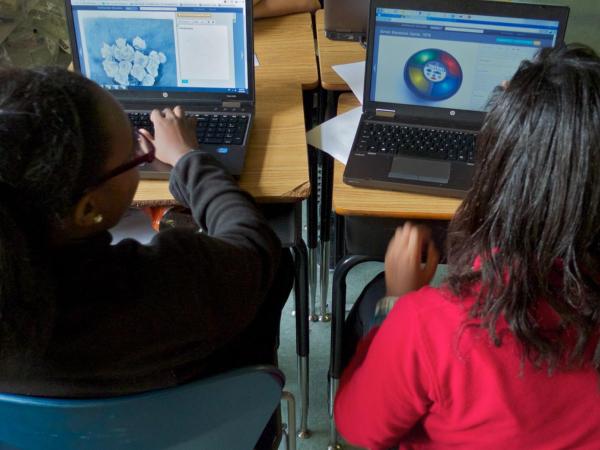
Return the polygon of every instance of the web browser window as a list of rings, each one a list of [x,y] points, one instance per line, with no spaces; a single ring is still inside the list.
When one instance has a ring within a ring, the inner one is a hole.
[[[137,1],[115,0],[72,0],[72,9],[78,55],[83,74],[107,89],[123,90],[132,89],[143,90],[248,93],[246,25],[245,0],[147,0]]]
[[[395,9],[377,8],[370,99],[372,101],[478,111],[485,111],[494,88],[514,75],[521,61],[532,58],[541,48],[555,46],[560,22],[555,21]]]

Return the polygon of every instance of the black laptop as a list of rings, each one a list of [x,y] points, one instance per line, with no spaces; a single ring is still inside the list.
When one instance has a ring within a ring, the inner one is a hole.
[[[198,119],[197,135],[201,149],[213,153],[233,175],[240,175],[243,168],[249,132],[253,117],[255,100],[252,19],[252,0],[212,0],[208,1],[188,0],[65,0],[75,69],[108,90],[120,101],[135,127],[142,127],[154,131],[148,115],[151,110],[180,105],[190,114]],[[170,166],[159,163],[142,166],[141,174],[142,178],[168,178]]]
[[[324,7],[324,13],[325,33],[328,38],[335,40],[365,41],[367,32],[369,13],[369,0],[326,0]]]
[[[570,9],[563,7],[478,1],[412,0],[373,0],[371,4],[363,111],[343,178],[348,185],[406,191],[453,197],[464,197],[471,185],[476,162],[475,143],[494,89],[504,81],[512,77],[522,60],[531,59],[542,47],[552,47],[562,44]]]

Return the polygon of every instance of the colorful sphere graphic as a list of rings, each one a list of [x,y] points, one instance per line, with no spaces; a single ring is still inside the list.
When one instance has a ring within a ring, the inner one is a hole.
[[[447,99],[457,93],[462,83],[463,76],[461,67],[456,59],[448,53],[439,49],[424,49],[412,55],[406,63],[404,71],[404,78],[407,85],[414,94],[421,98],[434,101],[439,101]]]

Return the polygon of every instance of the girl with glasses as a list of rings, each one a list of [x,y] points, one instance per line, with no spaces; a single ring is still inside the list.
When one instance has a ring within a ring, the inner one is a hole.
[[[151,113],[156,135],[143,131],[136,136],[125,113],[112,96],[82,76],[59,69],[26,70],[4,69],[0,71],[0,392],[59,397],[99,397],[133,393],[179,384],[202,376],[248,364],[274,364],[280,314],[292,284],[291,259],[251,199],[212,157],[198,149],[194,125],[179,107]],[[131,203],[140,179],[136,166],[155,158],[173,166],[169,188],[178,202],[190,208],[195,221],[204,232],[176,229],[158,233],[148,246],[129,239],[112,246],[108,230],[117,223]]]

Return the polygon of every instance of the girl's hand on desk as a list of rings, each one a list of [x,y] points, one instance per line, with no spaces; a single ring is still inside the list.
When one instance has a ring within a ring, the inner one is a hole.
[[[153,145],[156,150],[156,158],[163,162],[174,166],[180,158],[191,150],[198,147],[196,135],[196,120],[192,118],[186,117],[184,111],[179,105],[173,109],[167,108],[161,111],[157,109],[153,110],[150,117],[154,125],[155,132],[154,136],[146,130],[140,128],[139,132],[144,138],[141,143],[143,148],[148,148],[149,145]]]
[[[403,227],[397,228],[395,234],[389,243],[385,258],[385,265],[386,295],[398,297],[408,292],[419,289],[429,283],[434,276],[440,256],[431,238],[431,231],[426,227],[406,222]],[[425,265],[421,265],[422,251],[427,245],[427,259]]]

